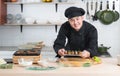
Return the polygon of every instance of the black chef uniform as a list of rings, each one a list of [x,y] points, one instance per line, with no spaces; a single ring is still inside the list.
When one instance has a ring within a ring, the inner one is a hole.
[[[58,50],[62,48],[64,48],[66,50],[76,50],[74,51],[79,50],[77,51],[81,50],[80,51],[86,50],[90,52],[90,55],[91,57],[99,55],[97,54],[98,44],[97,37],[98,39],[97,35],[97,31],[95,27],[91,24],[85,21],[83,21],[83,24],[80,30],[78,31],[75,30],[71,27],[69,22],[68,21],[63,24],[62,25],[58,34],[57,38],[54,43],[53,47],[56,53],[57,53],[57,57],[61,57],[58,55]]]

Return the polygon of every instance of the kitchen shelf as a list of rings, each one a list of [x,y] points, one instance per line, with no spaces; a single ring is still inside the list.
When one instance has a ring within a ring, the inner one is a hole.
[[[55,32],[57,32],[57,26],[60,26],[60,24],[5,24],[3,25],[15,26],[20,26],[20,31],[22,34],[23,28],[23,26],[55,26]]]
[[[23,4],[57,4],[55,3],[60,4],[74,4],[74,2],[47,2],[49,3],[45,2],[47,3],[43,2],[5,2],[5,4],[10,4],[14,5]]]
[[[6,24],[8,23],[4,24],[5,25],[9,25],[13,26],[11,25],[16,26],[22,25],[29,26],[52,26],[56,25],[60,26],[60,22],[59,24]]]
[[[45,2],[25,2],[27,3],[19,2],[5,2],[5,4],[10,5],[10,4],[13,5],[20,5],[21,7],[21,14],[23,11],[24,4],[48,4],[46,5],[50,4],[54,4],[55,6],[55,10],[57,13],[58,5],[59,4],[74,4],[76,2],[47,2],[49,3]],[[42,25],[47,26],[55,26],[55,30],[57,33],[57,26],[62,24],[60,23],[62,22],[57,22],[59,23],[53,23],[55,24],[51,23],[46,24],[48,23],[44,24],[22,24],[24,23],[20,24],[3,24],[6,25],[14,25],[12,26],[19,25],[20,27],[20,28],[21,33],[24,25],[27,26],[32,25],[33,26],[37,25],[38,26],[42,26],[40,25],[44,26]]]

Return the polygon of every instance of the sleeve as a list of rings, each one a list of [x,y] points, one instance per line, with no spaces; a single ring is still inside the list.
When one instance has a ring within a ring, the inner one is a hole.
[[[65,33],[65,27],[62,25],[58,33],[56,40],[54,42],[53,47],[56,53],[58,54],[58,50],[65,47],[66,39],[66,34],[65,36],[66,31]]]
[[[98,48],[98,36],[97,29],[94,27],[93,27],[89,29],[88,34],[88,44],[87,42],[88,45],[86,49],[86,50],[90,52],[91,57],[96,56],[98,56],[97,50]]]

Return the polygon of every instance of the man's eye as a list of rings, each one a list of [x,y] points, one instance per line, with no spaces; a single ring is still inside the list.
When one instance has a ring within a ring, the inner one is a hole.
[[[79,18],[75,19],[77,20],[81,19]]]
[[[71,19],[70,21],[72,22],[75,21]]]

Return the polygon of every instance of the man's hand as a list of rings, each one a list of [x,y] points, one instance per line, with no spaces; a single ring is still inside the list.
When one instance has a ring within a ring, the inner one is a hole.
[[[63,48],[58,50],[58,53],[60,56],[64,56],[66,53],[65,49]]]
[[[83,58],[87,58],[90,57],[90,52],[86,50],[84,50],[81,54],[82,59]]]

